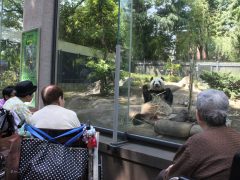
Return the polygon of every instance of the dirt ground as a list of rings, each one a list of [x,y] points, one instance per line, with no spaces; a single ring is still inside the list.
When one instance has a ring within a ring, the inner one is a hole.
[[[81,122],[85,122],[90,121],[94,125],[98,126],[112,129],[113,120],[114,114],[114,103],[113,96],[103,97],[96,94],[86,93],[67,92],[66,99],[66,107],[73,110],[77,113],[79,118]],[[143,101],[142,92],[141,87],[131,90],[131,95],[129,99],[125,94],[120,94],[119,101],[120,102],[119,109],[119,118],[118,116],[119,124],[119,130],[140,135],[178,142],[183,143],[187,138],[181,138],[165,135],[160,134],[155,132],[156,128],[151,124],[144,123],[139,125],[134,125],[129,117],[132,113],[140,112]],[[167,86],[171,88],[174,92],[173,93],[174,98],[172,107],[173,109],[173,113],[177,114],[179,112],[183,109],[187,109],[188,100],[189,94],[189,89],[188,85],[183,86],[179,83],[167,83],[166,87]],[[230,100],[229,118],[231,122],[231,126],[239,131],[240,131],[240,120],[239,116],[240,112],[240,100]],[[200,88],[195,86],[193,87],[192,110],[193,117],[194,116],[195,108],[196,96],[204,88]]]

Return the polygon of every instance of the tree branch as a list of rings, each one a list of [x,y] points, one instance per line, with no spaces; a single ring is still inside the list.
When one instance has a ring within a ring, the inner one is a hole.
[[[12,0],[7,0],[11,3],[9,4],[13,4],[13,6],[11,6],[16,8],[12,8],[12,12],[13,11],[17,12],[22,15],[23,15],[23,8],[21,4],[22,3],[17,3],[16,1]],[[10,11],[11,9],[7,10]]]

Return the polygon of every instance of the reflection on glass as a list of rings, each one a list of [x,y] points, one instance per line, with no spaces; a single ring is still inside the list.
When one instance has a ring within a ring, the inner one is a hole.
[[[115,46],[117,37],[121,46],[121,65],[119,87],[119,130],[135,134],[174,141],[181,141],[200,131],[195,118],[195,104],[196,96],[202,89],[215,88],[223,90],[231,98],[230,102],[231,106],[229,117],[234,128],[240,130],[239,123],[236,117],[239,111],[239,78],[237,74],[240,66],[237,62],[240,60],[239,51],[240,40],[239,27],[239,1],[228,1],[178,0],[120,0],[120,22],[118,18],[118,1],[113,0],[103,1],[99,0],[71,1],[64,0],[60,4],[58,48],[57,71],[57,82],[65,89],[67,100],[66,105],[77,112],[82,122],[89,120],[96,126],[112,128],[113,112]],[[118,21],[120,28],[118,32]]]
[[[0,34],[0,90],[9,85],[13,85],[19,80],[20,64],[20,49],[21,33],[23,24],[23,1],[21,0],[16,0],[14,1],[0,1],[1,5],[1,9]]]
[[[82,123],[89,120],[95,125],[110,128],[112,128],[113,108],[114,67],[116,39],[117,26],[118,4],[114,0],[106,1],[95,1],[88,0],[84,1],[61,1],[60,5],[59,26],[58,51],[57,70],[57,82],[65,89],[66,95],[66,105],[77,112]]]

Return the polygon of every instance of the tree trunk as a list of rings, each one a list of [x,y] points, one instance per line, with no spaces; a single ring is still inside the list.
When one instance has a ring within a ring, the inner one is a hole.
[[[199,45],[198,50],[199,48],[200,60],[203,60],[203,46],[201,45]]]

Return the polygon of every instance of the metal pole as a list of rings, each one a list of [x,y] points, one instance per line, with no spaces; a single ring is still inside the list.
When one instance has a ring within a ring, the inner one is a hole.
[[[120,54],[121,46],[117,44],[116,47],[116,55],[115,68],[116,66],[115,73],[115,81],[114,85],[115,83],[114,92],[114,110],[113,133],[113,143],[117,143],[117,139],[118,123],[119,106],[119,100],[118,102],[119,96],[119,81],[120,65]]]
[[[117,37],[116,54],[115,66],[115,70],[114,93],[114,111],[113,128],[113,143],[117,143],[118,137],[117,138],[118,132],[118,123],[119,105],[119,100],[118,102],[119,96],[119,85],[120,67],[120,61],[121,57],[120,54],[121,50],[121,46],[119,44],[120,26],[120,0],[118,0],[118,26]]]
[[[57,84],[57,73],[58,69],[57,68],[59,55],[58,52],[58,37],[59,33],[58,32],[59,27],[60,5],[60,1],[62,0],[55,0],[54,3],[54,14],[53,27],[52,48],[52,60],[51,65],[52,63],[51,78],[51,83],[53,84]]]
[[[3,9],[3,0],[0,0],[0,5],[1,3],[0,7],[1,5],[0,10],[0,43],[2,40],[2,23]],[[1,42],[0,45],[0,53],[2,49],[1,48]]]
[[[130,0],[131,5],[130,12],[130,35],[129,50],[129,70],[128,68],[129,73],[128,88],[128,109],[127,113],[128,111],[127,118],[128,122],[130,122],[129,119],[130,102],[130,88],[131,84],[130,80],[131,76],[131,67],[132,51],[132,14],[133,2],[134,1]],[[127,124],[126,121],[125,124]]]
[[[0,10],[0,60],[2,60],[2,53],[1,55],[2,51],[2,45],[1,47],[2,39],[2,21],[3,7],[3,0],[0,0],[0,4],[1,2],[0,7],[1,5]],[[0,66],[0,73],[2,73],[3,69],[1,68],[1,64]],[[2,87],[2,81],[1,79],[1,84],[0,84]]]

